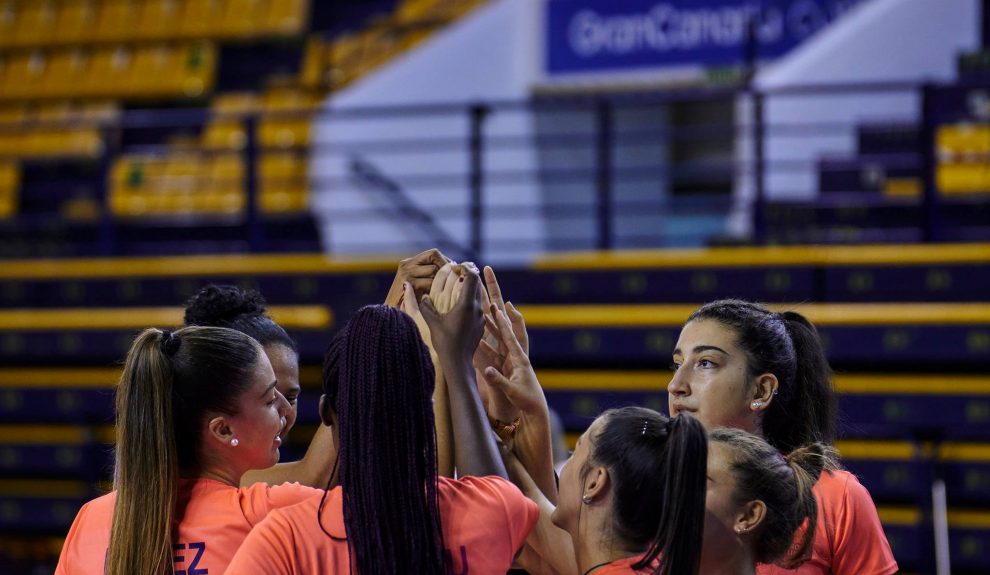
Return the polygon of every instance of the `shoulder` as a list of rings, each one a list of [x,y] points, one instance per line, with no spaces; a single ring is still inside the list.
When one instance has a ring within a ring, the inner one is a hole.
[[[257,483],[246,487],[242,487],[237,490],[241,508],[246,519],[253,525],[258,523],[273,510],[293,506],[323,492],[320,490],[295,483],[289,483],[272,486],[262,483]]]
[[[856,476],[845,470],[824,471],[814,488],[815,495],[824,503],[829,503],[833,505],[840,504],[856,506],[867,504],[872,508],[874,504],[868,490],[859,481]]]

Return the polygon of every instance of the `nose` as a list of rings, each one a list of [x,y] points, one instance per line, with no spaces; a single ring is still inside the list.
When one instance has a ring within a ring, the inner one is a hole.
[[[279,407],[279,413],[284,416],[285,413],[289,410],[291,406],[288,401],[282,393],[276,389],[277,398],[277,402]]]
[[[667,386],[668,393],[674,396],[680,396],[689,395],[690,389],[688,379],[682,372],[684,370],[678,369],[673,374],[670,381]]]

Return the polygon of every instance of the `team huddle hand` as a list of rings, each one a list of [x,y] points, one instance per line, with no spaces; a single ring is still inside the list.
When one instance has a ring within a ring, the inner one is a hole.
[[[401,307],[404,297],[404,284],[409,283],[418,296],[429,293],[438,271],[451,261],[438,250],[433,248],[406,259],[400,261],[393,283],[386,297],[385,304],[394,307]]]
[[[524,414],[531,415],[545,414],[547,407],[545,396],[525,350],[514,332],[513,327],[506,312],[498,309],[497,305],[492,303],[490,309],[500,340],[500,349],[505,350],[505,359],[500,370],[492,365],[484,369],[483,376],[487,384],[504,395],[515,408]],[[497,353],[489,344],[486,353]],[[488,343],[482,342],[482,347]]]
[[[519,415],[519,411],[499,389],[491,387],[486,381],[484,374],[486,369],[493,368],[503,374],[511,372],[512,368],[508,349],[504,343],[499,329],[491,313],[492,305],[506,314],[509,318],[513,333],[526,355],[529,355],[529,340],[522,314],[510,303],[505,302],[494,272],[491,267],[485,266],[484,273],[487,290],[485,294],[486,327],[484,336],[478,347],[473,359],[480,396],[490,418],[512,423]]]
[[[444,289],[439,292],[438,296],[441,305],[448,307],[447,311],[442,311],[430,296],[424,296],[417,307],[429,328],[434,347],[441,358],[447,357],[463,361],[469,365],[484,331],[484,317],[481,306],[480,279],[474,264],[451,266],[451,274],[457,277],[450,281],[449,276],[441,278],[439,274],[435,283],[444,282]]]

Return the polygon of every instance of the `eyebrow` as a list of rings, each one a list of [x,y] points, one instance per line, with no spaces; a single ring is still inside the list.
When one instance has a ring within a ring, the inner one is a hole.
[[[269,384],[266,388],[259,396],[259,397],[263,397],[265,396],[277,385],[278,381],[274,380],[273,382]]]
[[[726,355],[730,355],[726,351],[716,346],[710,345],[699,345],[692,349],[693,353],[701,353],[707,351],[714,351],[719,352]],[[682,354],[681,350],[678,348],[672,352],[672,355],[680,355]]]

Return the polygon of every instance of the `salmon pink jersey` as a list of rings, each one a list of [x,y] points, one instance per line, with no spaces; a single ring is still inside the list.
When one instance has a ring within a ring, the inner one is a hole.
[[[451,564],[450,573],[461,575],[504,575],[539,517],[537,505],[528,499],[512,484],[499,477],[464,477],[457,480],[438,478],[438,501],[446,555]],[[322,494],[290,507],[274,511],[252,531],[236,554],[227,571],[228,575],[246,575],[350,573],[350,561],[343,515],[342,490],[339,486],[329,492],[320,515],[321,529],[317,521]]]
[[[788,574],[807,575],[888,575],[897,572],[897,565],[879,519],[876,508],[868,491],[853,475],[845,471],[823,472],[813,490],[818,506],[818,517],[811,558],[795,570],[787,570],[777,566],[760,564],[757,569],[758,575],[784,575]]]
[[[223,573],[238,547],[247,536],[253,526],[261,522],[271,510],[296,504],[322,491],[294,483],[275,486],[259,483],[240,489],[212,479],[181,479],[179,483],[175,518],[178,523],[178,536],[173,546],[174,572],[189,575],[210,575]],[[85,504],[76,516],[65,541],[55,575],[103,575],[116,493],[112,492]]]

